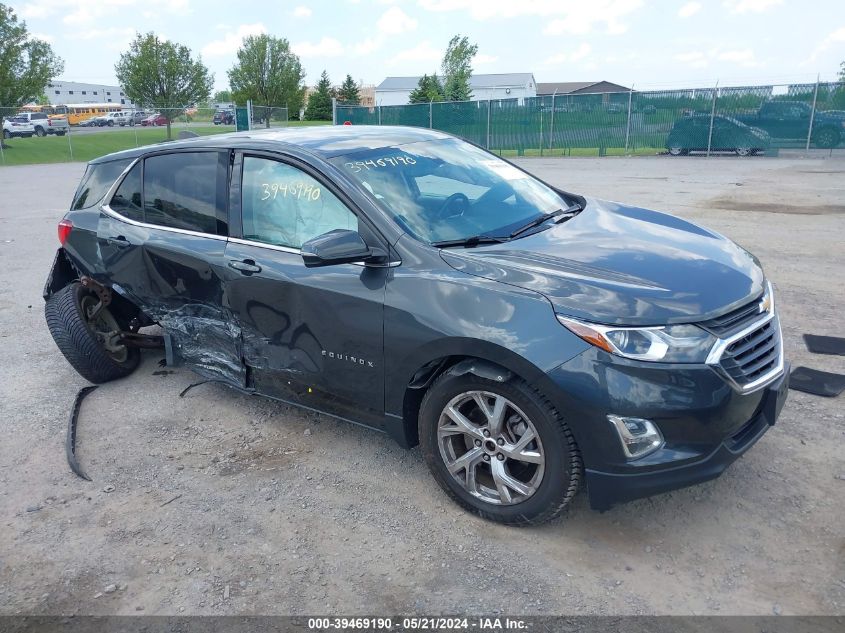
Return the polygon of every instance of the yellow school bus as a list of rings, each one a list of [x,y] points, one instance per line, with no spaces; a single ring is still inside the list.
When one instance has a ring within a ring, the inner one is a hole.
[[[56,114],[66,114],[70,125],[76,125],[85,120],[111,112],[120,111],[124,109],[120,104],[108,103],[81,103],[79,104],[67,104],[60,106],[53,106]]]

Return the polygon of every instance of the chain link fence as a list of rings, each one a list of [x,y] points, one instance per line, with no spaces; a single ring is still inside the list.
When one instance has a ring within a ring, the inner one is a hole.
[[[0,107],[0,114],[3,118],[3,140],[0,144],[0,165],[9,165],[79,161],[86,161],[108,153],[181,138],[209,135],[235,131],[235,110],[227,108],[126,109],[116,104],[79,104],[75,106],[26,106],[22,108]],[[252,129],[288,127],[288,108],[273,106],[252,106]]]
[[[370,125],[406,125],[431,128],[459,136],[500,154],[531,155],[620,155],[668,153],[673,155],[730,153],[776,155],[783,149],[818,150],[845,153],[845,83],[815,83],[672,90],[584,94],[567,94],[492,101],[444,102],[395,106],[336,106],[335,120],[337,124]]]

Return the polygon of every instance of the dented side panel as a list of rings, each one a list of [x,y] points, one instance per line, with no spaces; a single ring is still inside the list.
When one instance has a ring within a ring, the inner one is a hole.
[[[381,429],[384,423],[383,299],[389,269],[358,266],[350,264],[318,268],[306,268],[299,254],[231,242],[226,247],[226,260],[237,261],[249,260],[260,266],[261,272],[245,274],[227,267],[226,299],[242,330],[244,360],[257,391],[319,409]]]
[[[245,370],[242,360],[241,332],[230,311],[224,306],[221,270],[226,240],[157,229],[124,222],[103,212],[100,216],[97,242],[108,283],[139,306],[148,316],[159,323],[170,338],[174,353],[191,368],[206,376],[220,378],[240,387],[245,385]]]

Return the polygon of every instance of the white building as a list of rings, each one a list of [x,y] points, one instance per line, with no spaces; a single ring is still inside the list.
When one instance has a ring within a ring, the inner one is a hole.
[[[470,83],[473,101],[486,100],[517,99],[520,104],[525,97],[536,97],[536,82],[532,73],[505,73],[503,74],[473,74],[470,78]],[[408,104],[410,94],[418,85],[420,77],[388,77],[375,88],[375,105],[403,105]]]
[[[60,80],[49,83],[45,90],[46,95],[51,105],[58,105],[70,103],[113,103],[125,106],[130,109],[136,107],[119,86],[111,85],[83,83]]]

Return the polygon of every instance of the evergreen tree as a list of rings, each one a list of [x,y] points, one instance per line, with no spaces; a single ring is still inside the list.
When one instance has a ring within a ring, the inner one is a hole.
[[[426,74],[421,77],[416,88],[409,94],[409,104],[436,102],[444,101],[443,87],[440,82],[436,73],[430,75]]]
[[[337,94],[338,104],[349,105],[359,105],[360,101],[360,97],[359,88],[352,78],[348,73]]]
[[[333,92],[328,74],[325,70],[321,74],[320,79],[309,97],[305,115],[305,120],[332,120],[332,100]]]

